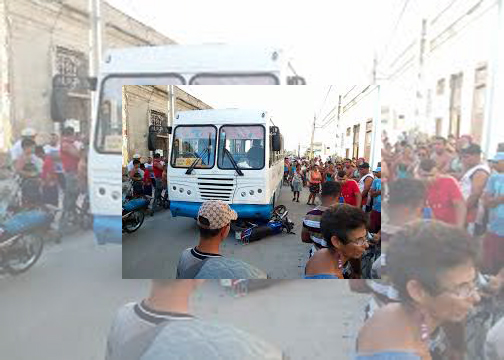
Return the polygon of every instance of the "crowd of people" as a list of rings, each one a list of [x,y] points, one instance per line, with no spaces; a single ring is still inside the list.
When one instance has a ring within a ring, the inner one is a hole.
[[[306,185],[309,191],[307,205],[316,206],[309,210],[303,220],[302,242],[312,244],[305,270],[305,278],[313,279],[328,278],[369,278],[373,276],[370,261],[380,256],[381,202],[381,163],[371,172],[369,163],[364,158],[354,159],[329,159],[323,163],[321,157],[311,160],[285,158],[284,177],[291,186],[294,194],[293,201],[299,201],[300,193]],[[314,203],[318,197],[321,203]]]
[[[12,207],[20,209],[27,209],[45,204],[63,208],[60,224],[63,231],[77,218],[76,210],[77,200],[82,193],[85,197],[87,193],[87,143],[81,139],[80,134],[75,134],[73,127],[66,127],[61,130],[61,137],[56,133],[51,133],[49,139],[41,144],[37,132],[30,128],[22,129],[21,138],[14,143],[9,155],[10,159],[7,165],[20,188],[20,192],[13,191]],[[19,193],[20,197],[16,198]]]
[[[140,154],[135,154],[127,166],[127,172],[126,177],[131,185],[131,195],[133,198],[146,196],[154,198],[153,204],[153,208],[160,205],[160,201],[163,195],[163,191],[167,192],[167,163],[166,159],[163,159],[159,153],[155,153],[153,157],[142,158]],[[123,193],[126,195],[127,191]]]
[[[483,158],[480,146],[469,136],[443,138],[418,135],[414,138],[405,136],[392,146],[385,135],[382,153],[384,180],[384,219],[380,234],[384,249],[378,265],[381,280],[351,280],[351,286],[354,291],[372,294],[372,299],[366,309],[366,322],[360,332],[357,344],[358,359],[504,359],[504,297],[504,231],[504,150],[501,146],[490,160]]]
[[[372,268],[373,261],[380,256],[381,168],[377,167],[371,175],[369,164],[362,159],[355,163],[350,160],[333,163],[330,159],[323,165],[318,158],[312,161],[313,165],[301,160],[291,163],[285,160],[286,171],[285,178],[291,185],[294,196],[292,200],[298,202],[300,194],[306,186],[314,196],[320,192],[321,203],[310,209],[303,220],[303,227],[301,235],[301,241],[312,245],[305,268],[305,278],[313,279],[328,278],[371,278],[375,273]],[[220,253],[220,246],[229,234],[232,221],[237,220],[237,214],[224,202],[210,199],[201,205],[197,218],[197,223],[200,233],[198,245],[185,249],[180,258],[177,269],[177,278],[184,279],[209,277],[210,278],[256,278],[267,278],[267,273],[240,260],[225,258]],[[136,174],[133,168],[129,176]],[[344,168],[348,171],[340,170],[338,175],[338,168]]]

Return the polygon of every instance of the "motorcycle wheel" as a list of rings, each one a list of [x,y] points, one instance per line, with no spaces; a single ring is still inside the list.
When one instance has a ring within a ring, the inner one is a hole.
[[[127,221],[127,222],[123,227],[124,231],[128,233],[132,233],[136,231],[140,228],[144,221],[145,216],[144,211],[140,210],[136,210],[129,216],[135,218],[135,220]]]
[[[275,207],[272,214],[271,220],[277,221],[281,220],[281,216],[287,211],[286,207],[283,205],[279,205]]]
[[[6,270],[6,271],[12,275],[17,275],[25,272],[35,264],[41,256],[44,244],[43,239],[41,236],[33,234],[26,234],[19,238],[8,250],[3,262],[3,266]]]

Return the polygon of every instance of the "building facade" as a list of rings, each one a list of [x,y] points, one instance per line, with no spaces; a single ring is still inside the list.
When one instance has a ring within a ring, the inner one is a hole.
[[[397,29],[381,55],[378,68],[378,76],[382,84],[383,120],[389,136],[394,141],[401,131],[412,130],[430,135],[448,136],[469,134],[486,149],[493,149],[498,141],[504,141],[504,134],[498,139],[494,133],[489,138],[486,133],[493,122],[496,113],[492,107],[501,107],[499,113],[503,116],[502,105],[495,102],[490,104],[490,91],[492,78],[497,86],[495,73],[499,71],[498,97],[502,98],[503,84],[502,65],[498,71],[496,64],[500,62],[496,56],[499,46],[501,54],[504,40],[502,33],[503,21],[502,0],[462,0],[456,1],[443,0],[430,2],[412,1],[408,3],[403,15],[398,21]]]
[[[87,0],[44,1],[40,0],[0,0],[0,152],[6,151],[24,127],[33,127],[40,133],[58,132],[67,120],[83,135],[88,135],[91,116],[91,96],[87,79],[90,64],[89,55],[90,17]],[[101,8],[102,28],[102,51],[110,48],[172,44],[174,41],[116,9],[104,1]]]
[[[367,86],[354,86],[344,92],[334,90],[328,93],[325,109],[321,117],[317,134],[323,139],[320,149],[321,157],[334,156],[345,158],[356,158],[363,157],[374,167],[381,159],[380,141],[375,138],[380,131],[381,125],[381,118],[380,87],[372,85]]]
[[[130,161],[134,154],[139,154],[143,157],[152,156],[152,153],[148,149],[148,140],[149,128],[151,125],[160,126],[169,126],[170,108],[170,95],[168,86],[135,86],[123,86],[123,167]],[[175,99],[175,114],[179,111],[211,109],[210,106],[179,88],[174,85]],[[159,137],[156,141],[157,153],[160,153],[162,157],[167,157],[169,148],[168,138]]]

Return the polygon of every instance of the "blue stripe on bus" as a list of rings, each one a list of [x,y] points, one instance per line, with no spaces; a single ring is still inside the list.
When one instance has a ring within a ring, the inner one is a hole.
[[[109,243],[122,244],[122,218],[119,216],[115,216],[95,215],[93,222],[93,228],[97,244],[101,245]]]
[[[251,218],[268,220],[270,219],[273,208],[271,204],[260,205],[250,204],[231,204],[230,207],[237,212],[239,218]],[[171,213],[174,217],[178,216],[196,218],[201,204],[200,202],[193,202],[171,201],[170,206]]]

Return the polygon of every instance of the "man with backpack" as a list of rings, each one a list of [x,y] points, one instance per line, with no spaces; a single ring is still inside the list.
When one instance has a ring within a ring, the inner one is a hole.
[[[113,322],[107,341],[106,360],[147,360],[170,359],[195,359],[216,360],[220,359],[279,360],[285,359],[281,351],[265,341],[234,327],[216,322],[203,320],[191,314],[189,310],[189,302],[191,297],[201,285],[202,280],[175,280],[153,280],[149,296],[142,301],[129,303],[119,309]]]
[[[207,278],[266,278],[266,274],[250,265],[240,260],[234,259],[223,258],[219,249],[221,244],[227,237],[230,231],[230,222],[237,219],[237,213],[230,208],[228,204],[218,200],[210,200],[203,203],[200,208],[198,213],[197,222],[200,232],[200,239],[198,245],[193,248],[188,248],[182,252],[177,268],[177,279]]]

